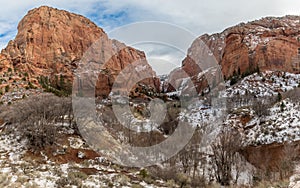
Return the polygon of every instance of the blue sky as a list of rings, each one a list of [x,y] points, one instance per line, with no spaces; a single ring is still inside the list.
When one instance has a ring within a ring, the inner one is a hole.
[[[8,1],[0,0],[2,6],[0,8],[0,49],[4,48],[9,40],[13,39],[17,32],[17,25],[21,18],[31,9],[43,5],[47,5],[84,15],[93,21],[107,32],[119,27],[130,23],[146,21],[161,21],[177,25],[187,29],[198,36],[204,33],[209,33],[220,32],[226,28],[232,26],[241,22],[245,22],[261,18],[267,16],[281,16],[289,14],[299,15],[300,5],[300,1],[296,0],[228,0],[224,1],[220,0],[153,0],[74,0],[70,1],[56,0],[47,0],[43,1],[29,0],[20,1],[16,0],[12,0]],[[147,54],[153,54],[154,48],[148,47],[144,47]],[[172,53],[168,55],[169,61],[174,61],[182,56],[177,56],[171,57]],[[152,52],[147,51],[152,49]]]

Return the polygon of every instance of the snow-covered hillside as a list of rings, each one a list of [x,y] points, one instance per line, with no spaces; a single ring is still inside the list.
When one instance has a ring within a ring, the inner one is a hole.
[[[225,122],[225,126],[232,126],[240,130],[240,131],[244,136],[245,140],[245,144],[249,145],[256,145],[276,143],[280,143],[288,141],[295,141],[300,140],[300,111],[299,113],[300,106],[288,99],[287,99],[275,104],[270,110],[270,115],[263,117],[258,117],[255,113],[251,108],[242,108],[238,109],[231,114],[229,114]]]
[[[300,74],[293,74],[285,72],[276,72],[268,71],[266,72],[258,73],[245,77],[236,84],[232,86],[227,82],[227,87],[226,91],[222,93],[217,105],[205,105],[205,101],[201,101],[191,106],[189,110],[181,113],[181,117],[186,117],[193,126],[214,125],[215,129],[225,126],[233,127],[239,130],[244,136],[244,143],[247,145],[255,145],[275,143],[281,143],[287,141],[293,141],[300,140],[300,104],[296,99],[291,100],[287,94],[286,99],[278,99],[278,95],[284,95],[289,91],[298,88],[300,81]],[[223,102],[230,98],[238,98],[238,101],[244,101],[247,95],[249,101],[245,103],[231,104],[233,100],[228,100],[227,104]],[[262,109],[255,109],[253,102],[260,103]],[[254,110],[263,110],[267,112],[262,115]],[[265,104],[266,99],[273,99],[274,102],[269,102],[270,104]]]
[[[266,71],[268,72],[256,73],[254,74],[246,77],[236,84],[232,86],[230,86],[230,81],[227,81],[226,85],[227,85],[226,93],[224,96],[228,97],[232,97],[235,95],[242,95],[249,94],[254,95],[258,97],[271,96],[277,95],[279,91],[280,92],[285,92],[290,90],[298,86],[300,82],[300,74],[295,74],[284,72],[280,72]]]
[[[144,180],[140,174],[139,169],[126,169],[114,164],[92,151],[85,143],[80,136],[72,134],[75,131],[65,126],[63,131],[65,134],[61,137],[56,150],[46,149],[37,153],[33,153],[27,150],[25,140],[23,140],[14,132],[8,132],[5,130],[1,130],[0,135],[0,187],[16,187],[20,188],[43,187],[85,187],[89,188],[108,187],[145,187],[149,188],[160,187],[168,187],[167,183],[161,180],[154,180],[152,179]]]

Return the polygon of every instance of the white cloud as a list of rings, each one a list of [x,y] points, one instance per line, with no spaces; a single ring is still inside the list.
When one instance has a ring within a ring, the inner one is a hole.
[[[165,1],[157,0],[146,1],[134,0],[117,0],[113,1],[109,1],[109,7],[118,7],[118,9],[122,9],[127,8],[131,10],[129,15],[132,20],[139,21],[152,20],[168,22],[181,26],[189,30],[197,36],[198,36],[204,33],[209,33],[220,32],[227,28],[227,27],[235,25],[241,22],[246,22],[268,16],[282,16],[288,14],[295,14],[300,7],[300,2],[291,2],[294,0],[288,0],[289,2],[282,0],[253,0],[249,1],[241,0],[229,0],[225,1],[215,0],[203,0],[199,1],[191,0],[163,0]],[[158,55],[162,48],[150,48],[144,45],[142,49],[146,51],[147,57],[156,59],[159,57],[167,62],[172,62],[177,66],[181,64],[182,57],[173,51],[169,51],[168,55]],[[163,72],[168,72],[170,68],[166,67],[163,71],[159,69],[158,63],[151,62],[153,67],[158,73]],[[178,40],[180,40],[180,36],[178,36]]]
[[[296,14],[300,7],[300,2],[291,0],[286,1],[284,0],[253,0],[249,1],[241,0],[228,0],[224,1],[216,0],[203,0],[199,1],[191,0],[163,0],[165,1],[157,0],[146,1],[134,0],[117,0],[113,1],[109,1],[110,6],[121,8],[128,7],[133,10],[130,15],[138,20],[154,20],[170,22],[185,27],[198,35],[204,32],[212,33],[221,31],[229,26],[242,22],[250,21],[254,19],[258,19],[265,16],[281,16],[292,13]]]
[[[133,45],[135,48],[144,50],[146,53],[147,60],[151,65],[158,75],[163,75],[168,74],[173,70],[179,66],[182,59],[184,59],[186,55],[185,52],[170,46],[157,43],[158,44],[148,43],[142,43],[144,44]]]
[[[0,37],[0,49],[5,47],[8,41],[14,38],[17,32],[17,25],[20,20],[26,15],[28,11],[39,6],[44,5],[52,6],[57,8],[64,9],[78,13],[87,15],[93,8],[93,5],[98,1],[94,0],[88,0],[84,1],[78,0],[73,0],[71,4],[69,1],[54,0],[46,1],[42,1],[44,2],[33,0],[19,1],[11,0],[13,1],[0,0],[1,7],[0,8],[0,35],[3,37]]]
[[[31,9],[43,5],[47,5],[71,11],[88,17],[102,27],[107,31],[119,26],[136,21],[162,21],[172,23],[186,28],[198,36],[204,33],[208,33],[219,32],[230,26],[234,25],[241,22],[245,22],[267,16],[282,16],[288,14],[299,14],[300,5],[300,1],[290,0],[228,0],[224,1],[216,0],[201,0],[197,1],[193,0],[149,0],[93,0],[74,0],[70,1],[56,0],[38,1],[34,0],[18,1],[15,0],[9,1],[0,0],[0,4],[4,5],[0,7],[0,37],[0,48],[5,46],[9,39],[13,38],[16,32],[17,22]],[[178,65],[181,57],[174,53],[170,53],[161,56],[167,61],[178,61],[174,64]],[[155,54],[154,50],[150,51],[145,46],[146,54]]]

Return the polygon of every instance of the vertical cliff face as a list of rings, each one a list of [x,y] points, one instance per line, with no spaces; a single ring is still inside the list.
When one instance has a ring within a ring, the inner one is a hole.
[[[193,80],[199,92],[205,84],[197,78],[204,78],[197,76],[202,70],[198,68],[193,60],[195,55],[194,54],[200,53],[204,49],[202,45],[198,45],[199,41],[203,41],[210,50],[209,55],[214,56],[221,67],[223,75],[227,78],[233,75],[234,72],[240,72],[240,74],[253,71],[257,66],[261,70],[277,70],[291,72],[300,72],[300,16],[287,16],[279,18],[269,17],[244,24],[244,23],[238,25],[227,29],[220,33],[209,35],[205,34],[196,39],[188,51],[187,57],[183,60],[182,67]],[[172,74],[176,74],[175,70]]]
[[[10,41],[7,47],[2,52],[12,64],[16,68],[20,70],[25,71],[33,75],[45,75],[53,73],[67,73],[70,75],[71,71],[68,66],[72,66],[72,62],[78,61],[91,44],[99,38],[102,37],[107,37],[103,30],[87,19],[78,15],[44,6],[39,8],[29,11],[27,15],[22,19],[18,25],[18,32],[16,38]]]
[[[229,76],[236,70],[241,69],[241,72],[245,72],[249,68],[256,66],[263,70],[278,70],[292,72],[299,72],[300,70],[298,66],[299,62],[298,55],[298,50],[300,47],[300,16],[284,16],[286,17],[276,18],[270,17],[255,21],[245,24],[241,24],[226,30],[218,36],[219,35],[205,36],[201,37],[208,45],[213,52],[219,59],[224,75]]]
[[[27,72],[32,82],[38,86],[37,77],[44,76],[51,78],[62,75],[66,79],[72,81],[74,70],[78,67],[78,63],[90,46],[100,38],[103,43],[98,48],[98,50],[108,54],[116,54],[107,62],[100,62],[105,65],[104,69],[108,69],[109,74],[102,73],[99,77],[96,93],[104,97],[109,94],[113,81],[120,71],[129,64],[146,58],[144,53],[135,49],[126,46],[117,41],[109,39],[105,32],[88,19],[82,16],[53,8],[44,6],[32,10],[20,21],[16,38],[10,41],[6,48],[1,51],[0,58],[0,72],[6,72],[9,68],[21,73]],[[156,89],[159,88],[155,73],[146,61],[142,61],[145,66],[145,71],[148,70],[151,72],[153,79],[147,79],[143,82]]]

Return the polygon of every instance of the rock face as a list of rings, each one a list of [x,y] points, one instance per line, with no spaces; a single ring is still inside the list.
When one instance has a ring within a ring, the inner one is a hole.
[[[117,41],[109,39],[105,32],[88,19],[82,16],[53,8],[43,6],[32,10],[20,21],[18,28],[18,33],[15,39],[10,41],[6,48],[1,51],[0,58],[0,72],[5,72],[10,68],[21,73],[27,72],[31,80],[39,87],[37,78],[41,76],[46,76],[53,80],[55,76],[62,76],[71,82],[73,78],[73,73],[82,57],[92,44],[101,38],[103,44],[97,49],[105,54],[117,53],[109,62],[102,62],[110,74],[103,73],[99,77],[96,93],[104,97],[109,94],[112,84],[116,76],[127,65],[140,60],[145,60],[145,53],[126,46]],[[145,84],[156,89],[159,89],[159,83],[154,72],[147,62],[143,61],[146,70],[151,72],[153,79],[148,79],[144,80]]]
[[[213,56],[220,65],[225,78],[228,78],[232,76],[234,72],[242,74],[246,72],[252,72],[257,66],[261,70],[278,70],[296,73],[300,72],[300,16],[287,16],[279,18],[269,17],[247,23],[243,23],[225,30],[221,33],[209,35],[207,34],[203,35],[196,39],[188,51],[188,56],[183,61],[182,68],[192,79],[199,92],[206,84],[202,81],[203,77],[199,76],[200,80],[196,77],[203,69],[198,67],[195,63],[195,58],[199,58],[196,54],[202,53],[202,56],[206,56],[203,52],[204,46],[198,45],[202,40],[211,51],[206,54]],[[179,75],[174,70],[173,74]]]

